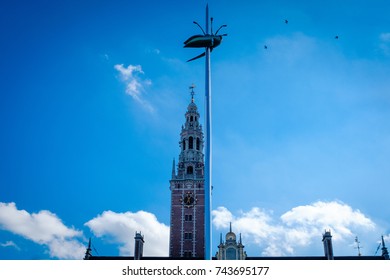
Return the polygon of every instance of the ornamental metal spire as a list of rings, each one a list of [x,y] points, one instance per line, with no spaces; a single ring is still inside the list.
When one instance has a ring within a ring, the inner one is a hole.
[[[358,256],[361,256],[361,251],[359,250],[363,247],[360,246],[360,242],[358,238],[358,236],[355,237],[355,243],[358,245],[354,248],[358,250]]]
[[[195,92],[194,91],[195,85],[193,84],[188,88],[192,91],[190,92],[191,96],[191,102],[193,103],[194,102],[194,98]]]
[[[387,261],[389,258],[389,253],[385,245],[385,243],[383,235],[382,236],[382,255]]]
[[[89,238],[88,247],[87,247],[85,255],[84,260],[87,260],[91,258],[92,257],[91,250],[92,252],[91,245],[91,238]]]
[[[205,126],[205,259],[210,260],[212,259],[212,248],[211,213],[212,205],[211,201],[212,179],[212,159],[211,154],[212,150],[211,141],[211,88],[210,53],[216,47],[221,44],[222,38],[228,34],[217,35],[221,28],[226,27],[226,25],[221,25],[213,35],[212,27],[213,17],[210,21],[211,25],[211,31],[209,34],[209,20],[208,5],[206,5],[206,18],[205,31],[197,22],[193,21],[202,31],[203,35],[196,35],[192,36],[184,42],[184,48],[205,48],[205,52],[187,61],[192,61],[205,56],[206,60],[205,69],[206,76],[205,77],[205,109],[206,113]]]

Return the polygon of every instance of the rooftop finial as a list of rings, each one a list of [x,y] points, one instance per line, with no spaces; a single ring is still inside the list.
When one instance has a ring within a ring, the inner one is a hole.
[[[232,232],[232,223],[230,221],[230,231],[228,232]]]
[[[360,240],[359,242],[357,235],[355,238],[355,242],[357,245],[357,247],[355,247],[358,251],[358,256],[361,256],[361,251],[359,250],[363,247],[360,246]]]
[[[194,102],[194,94],[195,96],[194,88],[196,87],[195,84],[193,84],[188,88],[192,91],[190,92],[191,96],[191,102]]]

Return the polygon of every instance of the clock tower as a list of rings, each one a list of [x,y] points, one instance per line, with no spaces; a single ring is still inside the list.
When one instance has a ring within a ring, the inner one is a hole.
[[[169,256],[174,259],[189,258],[204,259],[205,255],[204,240],[204,173],[203,136],[202,127],[199,122],[199,115],[197,107],[194,101],[194,86],[191,86],[191,102],[188,106],[185,115],[185,122],[181,129],[180,138],[180,153],[176,171],[175,161],[173,162],[172,175],[170,182],[171,199],[170,236],[170,241]]]

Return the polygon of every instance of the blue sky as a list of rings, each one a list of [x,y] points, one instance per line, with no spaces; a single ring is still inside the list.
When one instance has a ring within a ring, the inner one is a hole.
[[[99,255],[132,254],[134,232],[140,230],[145,234],[145,255],[167,255],[169,227],[169,183],[173,158],[178,158],[180,130],[190,98],[188,87],[195,83],[196,101],[203,118],[204,90],[204,63],[201,59],[190,63],[185,62],[202,51],[182,48],[185,39],[200,32],[192,22],[196,20],[203,26],[206,1],[151,1],[2,1],[0,9],[1,51],[0,117],[0,259],[76,259],[82,257],[90,236]],[[230,220],[236,233],[241,232],[248,255],[323,255],[321,240],[324,229],[332,229],[335,255],[357,255],[355,236],[359,237],[363,254],[374,255],[381,235],[390,245],[390,210],[388,206],[390,174],[390,33],[389,4],[385,0],[357,1],[208,1],[215,28],[226,23],[228,35],[212,54],[213,124],[213,227],[215,252],[220,233],[226,234]]]

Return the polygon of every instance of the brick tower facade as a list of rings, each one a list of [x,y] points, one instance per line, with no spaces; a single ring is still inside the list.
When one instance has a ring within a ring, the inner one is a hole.
[[[205,256],[204,247],[204,163],[203,144],[204,144],[202,128],[199,122],[199,113],[193,97],[193,87],[191,87],[192,91],[191,93],[192,97],[191,102],[188,106],[185,116],[185,123],[182,127],[180,138],[180,146],[181,150],[176,172],[175,160],[173,163],[172,176],[170,181],[171,199],[170,243],[169,254],[170,258],[189,258],[204,259]]]

